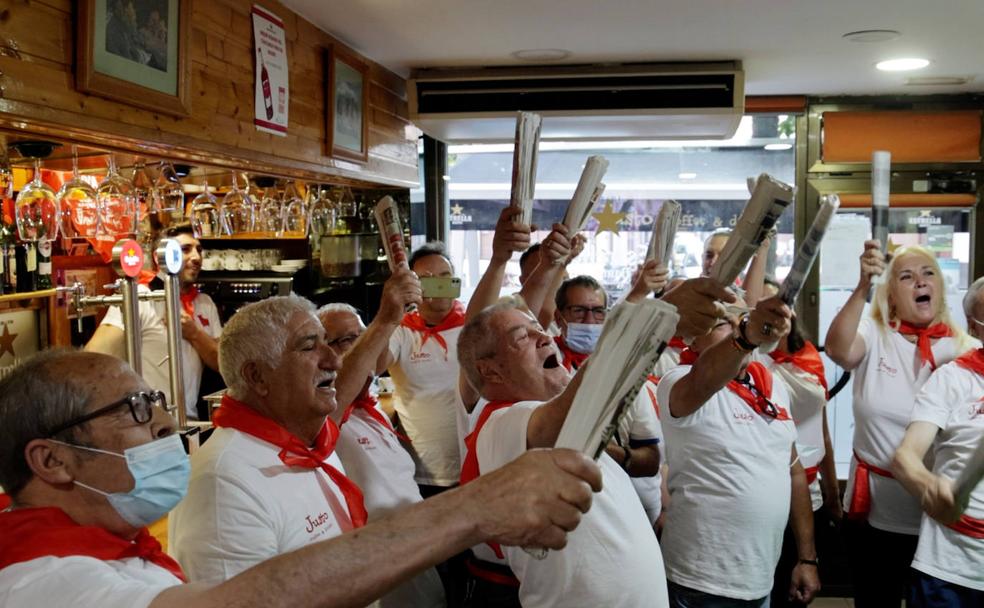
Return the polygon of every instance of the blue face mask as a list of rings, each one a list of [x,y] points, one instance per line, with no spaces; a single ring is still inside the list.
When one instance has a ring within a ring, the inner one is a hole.
[[[108,493],[77,481],[73,483],[106,497],[110,504],[124,520],[134,527],[142,528],[158,520],[174,508],[186,495],[190,473],[190,462],[179,436],[175,434],[125,450],[123,454],[52,440],[57,443],[79,449],[106,454],[126,459],[128,468],[134,480],[134,487],[128,492]]]
[[[603,328],[603,324],[594,324],[576,323],[568,322],[565,340],[568,346],[573,350],[579,353],[588,354],[594,351]]]

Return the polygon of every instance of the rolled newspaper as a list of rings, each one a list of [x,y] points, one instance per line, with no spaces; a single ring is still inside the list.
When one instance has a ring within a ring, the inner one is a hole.
[[[871,214],[872,238],[879,241],[882,252],[888,255],[889,226],[888,228],[889,214],[890,180],[891,168],[891,153],[887,151],[873,151],[872,156],[871,185],[872,203]],[[884,279],[884,275],[879,275],[872,278],[872,283],[876,285],[881,283]]]
[[[615,307],[607,318],[596,348],[589,360],[583,378],[558,436],[555,447],[575,449],[596,459],[601,455],[616,429],[620,418],[630,407],[668,342],[674,335],[679,317],[675,307],[659,300],[649,299],[636,303],[624,302]]]
[[[587,159],[577,186],[567,209],[562,223],[567,227],[571,235],[583,229],[595,204],[604,190],[604,186],[601,182],[610,163],[604,157],[595,155]]]
[[[525,112],[520,112],[517,117],[512,172],[512,184],[510,198],[510,206],[520,209],[522,213],[520,217],[521,223],[528,225],[532,223],[532,208],[535,192],[537,159],[542,120],[538,114]]]
[[[682,211],[682,206],[676,200],[665,200],[660,208],[653,225],[649,246],[647,251],[646,260],[656,260],[657,264],[668,268],[672,263],[674,241]]]
[[[778,295],[786,305],[792,306],[819,254],[820,246],[828,226],[840,205],[839,197],[835,194],[821,196],[820,208],[807,234],[798,249],[791,268],[781,287]]]
[[[405,246],[398,208],[394,200],[388,195],[379,200],[373,210],[391,273],[399,267],[408,268],[408,258]]]
[[[731,286],[747,264],[769,232],[776,224],[783,211],[793,200],[793,187],[764,173],[757,178],[751,197],[736,224],[735,228],[710,272],[711,277],[724,286]]]

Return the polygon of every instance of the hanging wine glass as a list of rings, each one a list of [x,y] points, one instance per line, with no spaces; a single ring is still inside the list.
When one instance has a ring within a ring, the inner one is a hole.
[[[149,211],[161,228],[166,228],[174,224],[181,222],[184,217],[184,189],[171,162],[161,161],[158,176],[154,183]]]
[[[259,211],[257,219],[257,229],[261,232],[268,236],[276,236],[281,234],[283,229],[283,211],[282,204],[275,187],[275,180],[269,182],[263,181],[268,184],[264,190],[259,207]],[[258,181],[258,185],[263,185]]]
[[[207,177],[203,177],[203,192],[194,198],[191,205],[191,224],[196,238],[213,238],[222,235],[221,220],[218,208],[218,202],[215,196],[210,193]]]
[[[336,209],[334,202],[328,197],[327,190],[323,188],[319,188],[317,199],[312,204],[309,212],[310,228],[311,234],[316,237],[324,236],[332,233],[335,227]]]
[[[137,206],[132,183],[118,172],[114,156],[109,154],[108,161],[108,170],[107,174],[97,189],[97,197],[101,234],[114,238],[122,238],[135,235],[137,227]]]
[[[78,156],[77,145],[72,145],[72,176],[70,180],[64,183],[56,195],[59,207],[60,226],[62,237],[70,239],[79,239],[96,238],[99,231],[99,214],[96,190],[80,177],[78,167]]]
[[[40,240],[50,240],[56,238],[58,229],[58,206],[56,192],[41,180],[41,161],[40,157],[34,157],[34,173],[32,181],[26,185],[19,193],[15,203],[16,211],[16,221],[19,239],[24,242],[34,243]]]
[[[141,159],[135,163],[132,181],[134,196],[137,209],[137,216],[139,221],[143,222],[149,214],[152,203],[154,184],[146,170],[144,161]]]
[[[247,192],[239,189],[236,171],[231,171],[232,189],[223,197],[221,208],[223,226],[230,235],[241,235],[254,232],[256,220],[254,203]]]
[[[292,180],[285,185],[284,193],[283,216],[283,232],[284,236],[295,237],[303,237],[307,236],[308,222],[307,206],[302,196],[298,195],[296,184]]]

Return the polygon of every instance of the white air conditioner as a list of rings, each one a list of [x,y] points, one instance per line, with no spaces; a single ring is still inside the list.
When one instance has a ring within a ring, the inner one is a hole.
[[[411,74],[408,91],[411,120],[429,136],[447,142],[508,142],[514,139],[516,111],[533,111],[544,117],[541,138],[545,140],[680,139],[727,139],[734,135],[744,111],[744,75],[739,61],[708,63],[632,64],[573,66],[458,68],[418,69]]]

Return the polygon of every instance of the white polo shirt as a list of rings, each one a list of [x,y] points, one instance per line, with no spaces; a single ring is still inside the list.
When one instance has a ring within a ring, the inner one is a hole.
[[[119,560],[105,561],[90,556],[77,556],[59,557],[46,556],[12,565],[0,570],[0,606],[11,608],[143,608],[149,605],[161,592],[182,582],[167,570],[141,558],[136,557]]]
[[[685,364],[667,372],[658,384],[657,397],[661,407],[669,467],[668,486],[673,506],[668,510],[662,541],[667,580],[711,594],[742,600],[753,600],[767,596],[772,588],[774,571],[779,559],[783,534],[789,516],[791,485],[789,469],[796,432],[793,420],[780,421],[760,415],[726,386],[716,393],[692,415],[676,418],[669,413],[670,393],[674,385],[692,369]],[[789,394],[782,382],[773,378],[772,402],[789,410]]]
[[[164,391],[170,404],[170,376],[168,356],[165,306],[163,301],[140,301],[138,306],[141,329],[141,354],[142,376],[152,389]],[[203,368],[203,362],[191,343],[182,337],[181,341],[186,410],[189,418],[198,419],[197,403]],[[199,293],[193,303],[195,311],[195,321],[207,334],[216,339],[222,334],[221,320],[216,306],[208,295]],[[125,330],[120,307],[114,306],[109,308],[101,324]],[[139,284],[138,291],[149,292],[151,288]]]
[[[418,484],[449,487],[457,484],[460,476],[461,460],[458,438],[459,420],[466,416],[458,392],[459,366],[457,356],[457,342],[462,326],[439,333],[447,343],[447,353],[434,337],[422,344],[421,334],[401,325],[390,337],[389,350],[393,362],[389,368],[395,387],[393,399],[394,406],[400,417],[401,424],[412,442],[412,452],[416,465],[415,479]]]
[[[953,362],[939,368],[923,386],[916,399],[912,414],[912,420],[932,423],[940,429],[932,447],[933,473],[956,481],[966,466],[976,446],[984,437],[984,377]],[[945,527],[924,513],[921,522],[918,545],[912,567],[931,576],[968,588],[984,591],[984,539],[976,539]],[[965,515],[978,519],[984,519],[984,481],[972,491]]]
[[[922,365],[917,346],[895,331],[888,329],[882,331],[878,323],[869,317],[860,322],[858,333],[864,340],[866,347],[865,357],[853,372],[853,408],[855,424],[853,449],[865,462],[890,471],[895,451],[901,442],[910,419],[915,396],[933,372],[929,364]],[[894,479],[871,473],[869,477],[871,505],[868,521],[873,527],[891,532],[918,535],[922,511],[918,500],[910,495],[900,483]],[[945,365],[959,354],[956,338],[940,338],[931,347],[937,366]],[[852,456],[852,464],[844,498],[846,511],[851,502],[855,475],[855,460]]]
[[[361,408],[354,408],[348,420],[341,426],[336,452],[345,468],[346,473],[362,490],[369,521],[373,521],[421,501],[422,497],[413,477],[415,469],[413,461],[395,434]],[[438,608],[446,605],[442,584],[435,568],[429,568],[395,588],[380,599],[377,605],[382,608],[429,607]]]
[[[596,608],[601,605],[610,608],[666,607],[668,603],[662,558],[659,545],[627,475],[610,457],[603,453],[598,462],[603,474],[603,491],[594,495],[591,510],[582,517],[579,527],[568,535],[568,545],[561,551],[551,551],[540,561],[519,547],[503,547],[508,564],[520,582],[519,596],[522,605],[533,607]],[[542,404],[535,402],[521,402],[495,412],[488,418],[476,442],[480,472],[488,473],[517,458],[527,450],[527,427],[532,412]]]
[[[660,466],[663,464],[664,451],[662,443],[662,429],[657,413],[655,400],[656,384],[647,379],[628,412],[620,419],[618,427],[619,436],[628,440],[629,447],[636,448],[656,444],[660,453]],[[630,477],[631,482],[636,491],[650,521],[654,523],[662,511],[661,474],[658,472],[652,476],[638,477]]]
[[[209,439],[191,458],[192,469],[187,496],[169,515],[169,551],[182,566],[190,582],[221,582],[266,559],[316,542],[337,536],[353,528],[343,493],[323,470],[285,466],[278,456],[281,448],[233,428],[217,428]],[[340,471],[345,470],[334,452],[326,461]]]

